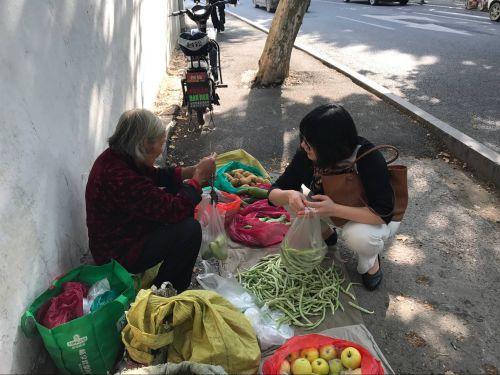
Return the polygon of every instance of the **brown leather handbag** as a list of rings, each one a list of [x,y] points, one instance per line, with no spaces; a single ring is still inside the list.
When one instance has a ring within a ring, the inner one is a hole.
[[[392,214],[392,221],[401,221],[407,208],[408,200],[407,175],[407,168],[403,165],[388,165],[395,161],[399,156],[399,151],[396,147],[389,145],[379,145],[365,152],[355,159],[351,166],[347,169],[351,171],[339,174],[325,175],[321,176],[324,193],[328,196],[336,203],[352,207],[369,207],[361,180],[354,166],[363,157],[374,151],[382,149],[390,149],[395,151],[395,156],[387,161],[390,180],[394,195],[394,206]],[[336,226],[343,226],[348,220],[342,218],[332,217],[331,219]]]

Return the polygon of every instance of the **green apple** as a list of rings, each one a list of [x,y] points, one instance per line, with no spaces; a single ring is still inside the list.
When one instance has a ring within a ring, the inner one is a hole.
[[[341,361],[344,367],[345,367],[352,370],[359,368],[362,360],[360,352],[355,348],[353,347],[347,347],[342,351],[341,356]]]
[[[300,357],[305,358],[311,363],[316,359],[319,358],[319,352],[316,348],[312,347],[308,348],[306,348],[301,350],[300,355]]]
[[[327,361],[331,360],[337,357],[337,352],[334,346],[330,344],[328,345],[324,345],[319,348],[319,356]]]
[[[336,358],[336,359],[331,360],[327,363],[329,364],[330,375],[339,375],[340,373],[344,368],[340,359]]]
[[[279,375],[290,375],[291,373],[291,368],[290,363],[286,360],[284,360],[281,365],[279,371]]]
[[[341,375],[362,375],[362,371],[361,368],[356,368],[358,369],[346,369],[341,371],[340,374]]]
[[[305,358],[298,358],[293,362],[291,370],[293,375],[310,375],[312,372],[312,367],[309,361]]]
[[[322,358],[317,358],[319,359],[316,359],[311,363],[312,367],[312,371],[314,374],[323,375],[328,375],[329,373],[329,366],[326,360]]]

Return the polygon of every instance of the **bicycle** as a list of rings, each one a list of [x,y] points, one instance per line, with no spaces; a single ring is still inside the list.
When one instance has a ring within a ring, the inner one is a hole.
[[[204,115],[208,110],[211,115],[211,122],[213,122],[213,105],[220,105],[220,98],[216,91],[217,88],[224,88],[228,86],[223,83],[222,76],[222,71],[220,61],[220,48],[215,39],[215,34],[212,36],[207,35],[207,22],[209,18],[213,7],[220,5],[231,4],[236,5],[238,0],[222,0],[210,4],[202,5],[198,3],[194,5],[191,9],[185,9],[174,12],[169,16],[177,16],[185,14],[196,23],[197,28],[193,29],[188,32],[184,32],[179,35],[178,44],[181,50],[188,60],[188,65],[184,77],[181,81],[183,96],[183,106],[187,106],[191,125],[192,112],[195,112],[198,124],[201,125],[205,124]]]

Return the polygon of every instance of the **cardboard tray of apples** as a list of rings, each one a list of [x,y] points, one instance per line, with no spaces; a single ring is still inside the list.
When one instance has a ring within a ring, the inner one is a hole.
[[[378,360],[371,355],[369,351],[359,344],[346,340],[315,334],[299,336],[293,337],[283,345],[270,357],[264,362],[262,370],[264,375],[308,375],[312,374],[325,375],[381,374],[385,374],[382,365]]]

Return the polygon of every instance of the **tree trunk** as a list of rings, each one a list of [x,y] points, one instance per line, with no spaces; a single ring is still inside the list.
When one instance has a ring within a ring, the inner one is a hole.
[[[289,73],[290,60],[294,42],[303,20],[304,15],[308,7],[310,0],[280,0],[267,38],[265,46],[259,61],[259,69],[253,84],[265,86],[282,84]]]

